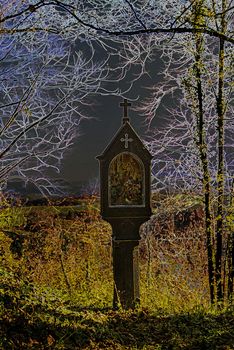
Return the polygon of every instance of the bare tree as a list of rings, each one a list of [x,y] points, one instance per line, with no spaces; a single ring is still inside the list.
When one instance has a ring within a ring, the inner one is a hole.
[[[124,73],[133,66],[139,65],[142,69],[136,79],[145,74],[153,74],[149,67],[158,55],[165,64],[161,83],[151,89],[152,94],[140,109],[145,116],[149,127],[158,109],[164,102],[166,97],[172,98],[176,97],[177,105],[172,112],[167,111],[168,116],[162,131],[152,130],[149,145],[155,154],[154,173],[156,182],[166,183],[162,175],[170,185],[202,190],[204,200],[211,302],[222,301],[224,293],[224,243],[223,238],[226,225],[225,196],[230,188],[230,182],[233,175],[233,159],[230,161],[230,151],[233,147],[233,122],[231,116],[233,112],[233,15],[233,0],[215,0],[168,1],[142,0],[89,1],[57,0],[19,1],[4,5],[1,10],[1,31],[6,46],[1,59],[18,54],[26,60],[18,76],[29,78],[30,84],[25,84],[20,94],[13,81],[13,75],[2,92],[4,96],[4,108],[12,108],[1,128],[6,132],[13,132],[17,142],[11,143],[11,134],[6,139],[3,149],[3,159],[12,148],[37,126],[36,136],[43,127],[42,122],[47,120],[48,127],[55,127],[49,122],[52,112],[58,127],[61,121],[60,115],[77,113],[77,107],[73,92],[79,93],[79,103],[91,92],[108,93],[108,89],[100,83],[107,79],[107,61],[96,65],[97,53],[101,48],[110,66],[112,56],[118,60],[120,70],[112,70],[109,81],[119,81],[124,77]],[[86,54],[90,53],[88,63],[78,54],[76,64],[71,63],[73,58],[71,44],[79,45]],[[31,90],[36,87],[31,103],[22,114],[26,92]],[[44,166],[44,160],[37,152],[35,170]],[[22,115],[22,120],[16,129],[11,127],[11,120],[20,121],[18,109]],[[39,120],[34,125],[26,122],[30,113]],[[42,74],[35,70],[37,59],[41,59],[40,70],[46,72]],[[48,136],[43,136],[43,144],[52,143],[49,132]],[[18,147],[17,152],[26,158],[25,149]],[[22,164],[20,159],[10,158],[14,161],[9,165]],[[16,134],[22,124],[24,131]],[[35,136],[30,134],[32,141]],[[31,62],[26,61],[31,56]],[[17,117],[14,116],[15,107]],[[113,93],[119,93],[118,89]]]
[[[233,16],[233,1],[221,0],[202,0],[157,2],[152,0],[140,1],[117,0],[112,2],[104,1],[81,2],[78,6],[70,3],[70,8],[63,4],[64,11],[72,16],[73,28],[80,26],[91,29],[101,42],[110,37],[123,44],[119,54],[123,63],[127,67],[134,65],[141,65],[141,72],[137,78],[146,73],[153,75],[148,70],[148,63],[153,61],[158,53],[166,64],[162,75],[163,81],[151,89],[152,93],[140,109],[146,118],[149,127],[158,110],[167,97],[175,97],[179,105],[171,111],[161,131],[151,129],[151,138],[148,145],[155,154],[155,183],[161,182],[165,187],[165,179],[171,186],[202,191],[205,209],[205,226],[207,241],[208,262],[211,302],[223,302],[225,284],[224,277],[225,261],[223,254],[225,249],[224,236],[226,224],[225,197],[230,188],[230,184],[233,174],[233,160],[230,160],[230,151],[233,147],[233,124],[231,116],[233,112]]]
[[[227,240],[224,241],[226,225],[226,208],[225,199],[230,190],[230,186],[233,174],[233,160],[230,160],[230,152],[233,147],[233,123],[231,117],[233,113],[233,80],[233,59],[232,44],[220,37],[217,39],[211,38],[198,31],[194,36],[184,37],[176,42],[171,41],[169,47],[163,53],[166,62],[166,68],[164,72],[164,82],[158,86],[154,87],[151,96],[140,109],[147,116],[149,126],[158,107],[166,95],[171,96],[177,92],[180,106],[168,112],[169,115],[162,130],[154,130],[150,138],[149,145],[155,154],[155,183],[163,182],[164,186],[169,184],[175,187],[194,190],[202,190],[205,210],[205,225],[207,240],[208,266],[211,298],[212,304],[216,301],[222,303],[224,298],[225,278],[225,260],[224,253]],[[191,5],[190,21],[195,29],[212,21],[220,33],[229,36],[232,22],[230,4],[225,1],[217,2],[194,1]],[[167,184],[162,177],[167,174]]]
[[[5,175],[14,169],[20,169],[20,175],[29,178],[29,172],[22,169],[29,169],[28,163],[33,171],[44,173],[44,169],[49,165],[58,171],[58,165],[63,153],[71,144],[81,120],[85,117],[81,105],[89,95],[98,92],[109,93],[109,89],[101,83],[107,80],[107,74],[111,64],[111,57],[116,56],[119,61],[118,69],[113,70],[107,81],[120,81],[126,72],[132,65],[142,65],[142,70],[137,79],[146,72],[146,63],[152,59],[158,44],[164,50],[169,40],[174,43],[175,36],[181,38],[189,37],[195,33],[233,43],[231,27],[227,25],[225,31],[220,30],[219,23],[222,13],[229,15],[232,9],[232,2],[228,3],[224,11],[213,2],[208,3],[206,10],[201,13],[201,21],[194,23],[190,15],[196,1],[192,1],[186,4],[182,1],[172,1],[156,3],[152,0],[131,2],[127,0],[105,1],[100,2],[95,0],[77,2],[70,0],[63,1],[55,0],[13,0],[2,2],[0,19],[1,37],[2,88],[0,92],[2,102],[1,109],[3,111],[2,126],[3,151],[1,155],[2,167],[1,178],[5,180]],[[163,86],[158,104],[169,91],[173,91],[175,87]],[[43,177],[37,177],[37,183],[43,181]],[[27,147],[23,146],[23,139],[27,141]],[[120,93],[118,88],[112,93]],[[102,61],[98,58],[102,55]]]
[[[33,1],[14,0],[2,2],[0,10],[0,61],[1,65],[0,104],[1,117],[0,124],[1,145],[0,150],[0,176],[1,186],[4,186],[9,178],[16,176],[27,181],[33,182],[42,191],[51,194],[54,190],[54,184],[49,178],[47,169],[51,167],[54,171],[59,172],[61,162],[65,153],[79,135],[80,124],[84,119],[88,118],[87,107],[93,104],[91,97],[98,93],[106,93],[105,86],[110,69],[107,64],[110,54],[105,48],[95,45],[98,41],[88,29],[81,26],[77,29],[70,28],[70,14],[65,12],[62,4],[52,1]],[[124,76],[122,66],[119,70],[113,71],[112,77],[116,76],[121,80]]]

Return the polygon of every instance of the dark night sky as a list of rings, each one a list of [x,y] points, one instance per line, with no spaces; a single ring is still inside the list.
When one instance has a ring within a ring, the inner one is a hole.
[[[86,182],[99,176],[99,165],[95,157],[102,153],[102,152],[115,134],[121,125],[121,120],[123,112],[123,108],[118,106],[121,101],[122,103],[122,98],[118,96],[113,96],[94,96],[94,105],[96,102],[96,106],[90,108],[90,117],[93,117],[94,119],[84,121],[81,127],[82,134],[77,140],[72,149],[69,150],[64,160],[59,177],[72,184],[79,181]],[[132,125],[141,138],[144,135],[146,128],[143,126],[144,118],[131,108],[140,104],[146,96],[146,91],[145,87],[157,82],[161,80],[159,74],[162,67],[157,60],[150,68],[151,76],[146,75],[136,82],[132,89],[126,96],[129,100],[133,99],[132,105],[129,109],[129,116]],[[155,125],[161,125],[161,117],[159,114],[155,120]],[[163,102],[168,105],[168,100]]]
[[[84,113],[91,118],[81,122],[79,131],[81,135],[77,137],[77,139],[71,148],[69,148],[65,154],[60,167],[60,173],[54,173],[53,169],[48,169],[48,176],[57,183],[60,181],[60,185],[67,185],[67,190],[74,194],[79,193],[81,187],[86,187],[91,181],[99,178],[99,164],[96,157],[102,153],[120,127],[122,122],[123,110],[119,105],[123,100],[122,96],[108,95],[96,95],[88,97],[91,106],[83,106],[88,109]],[[147,92],[147,88],[161,81],[160,76],[163,71],[163,64],[158,55],[158,57],[146,67],[148,74],[144,74],[140,79],[135,81],[130,91],[124,94],[124,91],[129,88],[131,80],[136,78],[141,71],[141,67],[135,65],[127,74],[124,81],[111,82],[112,86],[109,88],[113,90],[117,89],[123,93],[123,96],[133,103],[129,110],[129,115],[131,124],[140,137],[144,137],[146,130],[144,123],[144,117],[140,115],[133,108],[141,104],[145,97],[150,95]],[[16,191],[24,193],[37,193],[37,189],[32,185],[28,185],[24,189],[24,184],[16,186],[13,180],[9,188],[15,188]],[[162,124],[162,117],[165,112],[162,107],[157,114],[154,124],[157,126]],[[165,99],[164,104],[168,105],[169,101]]]
[[[122,109],[118,104],[122,101],[121,97],[113,96],[107,96],[105,97],[95,98],[98,104],[92,109],[90,114],[94,119],[84,121],[81,129],[82,135],[77,140],[73,147],[67,154],[64,160],[60,176],[69,182],[84,181],[91,180],[98,176],[98,161],[94,158],[98,155],[101,154],[114,135],[121,125]],[[142,124],[143,120],[135,111],[129,109],[129,114],[131,121],[131,123],[140,136],[143,136],[144,128]],[[140,102],[136,101],[132,103],[136,105]]]

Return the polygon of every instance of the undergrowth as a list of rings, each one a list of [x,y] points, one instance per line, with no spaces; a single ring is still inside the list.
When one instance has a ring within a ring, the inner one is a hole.
[[[1,268],[1,286],[0,290],[1,304],[0,316],[1,324],[0,332],[1,348],[6,350],[15,349],[205,349],[233,349],[234,339],[234,313],[231,309],[220,312],[210,310],[206,310],[202,307],[186,312],[167,314],[162,309],[154,310],[141,307],[134,311],[114,311],[109,307],[104,308],[98,307],[84,307],[66,295],[55,289],[49,289],[44,287],[36,286],[26,279]]]
[[[135,311],[112,310],[113,284],[111,246],[111,227],[101,219],[96,208],[80,209],[73,207],[16,208],[3,210],[0,219],[0,349],[73,349],[195,349],[234,349],[234,313],[232,304],[222,310],[210,309],[206,264],[205,240],[203,230],[203,221],[196,201],[196,210],[187,215],[187,222],[181,220],[181,213],[175,213],[171,208],[167,213],[162,206],[158,208],[151,220],[141,228],[142,240],[139,247],[140,257],[141,304]]]

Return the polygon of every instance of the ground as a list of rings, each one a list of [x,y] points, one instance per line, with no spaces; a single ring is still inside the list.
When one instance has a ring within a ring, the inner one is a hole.
[[[141,303],[136,310],[112,310],[113,282],[111,259],[111,227],[100,218],[97,201],[93,198],[85,198],[82,203],[75,203],[71,206],[52,205],[32,207],[7,207],[1,211],[0,253],[0,350],[17,349],[147,349],[151,350],[164,349],[202,349],[227,350],[234,349],[234,309],[231,303],[221,310],[209,307],[209,291],[207,282],[206,259],[203,230],[203,217],[201,205],[197,199],[192,202],[174,198],[172,202],[162,201],[160,207],[155,206],[154,215],[149,223],[142,227],[140,249]]]

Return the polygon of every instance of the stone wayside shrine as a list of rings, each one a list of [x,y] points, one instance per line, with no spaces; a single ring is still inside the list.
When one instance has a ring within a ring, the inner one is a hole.
[[[120,105],[124,107],[124,115],[122,119],[122,125],[110,143],[101,155],[97,157],[100,163],[101,214],[103,219],[110,223],[112,227],[113,270],[114,274],[114,308],[121,304],[124,309],[133,308],[140,301],[139,288],[139,272],[138,247],[140,238],[139,231],[140,225],[149,219],[151,215],[150,193],[151,175],[151,161],[152,157],[134,130],[130,123],[128,116],[128,108],[131,104],[125,99]]]

